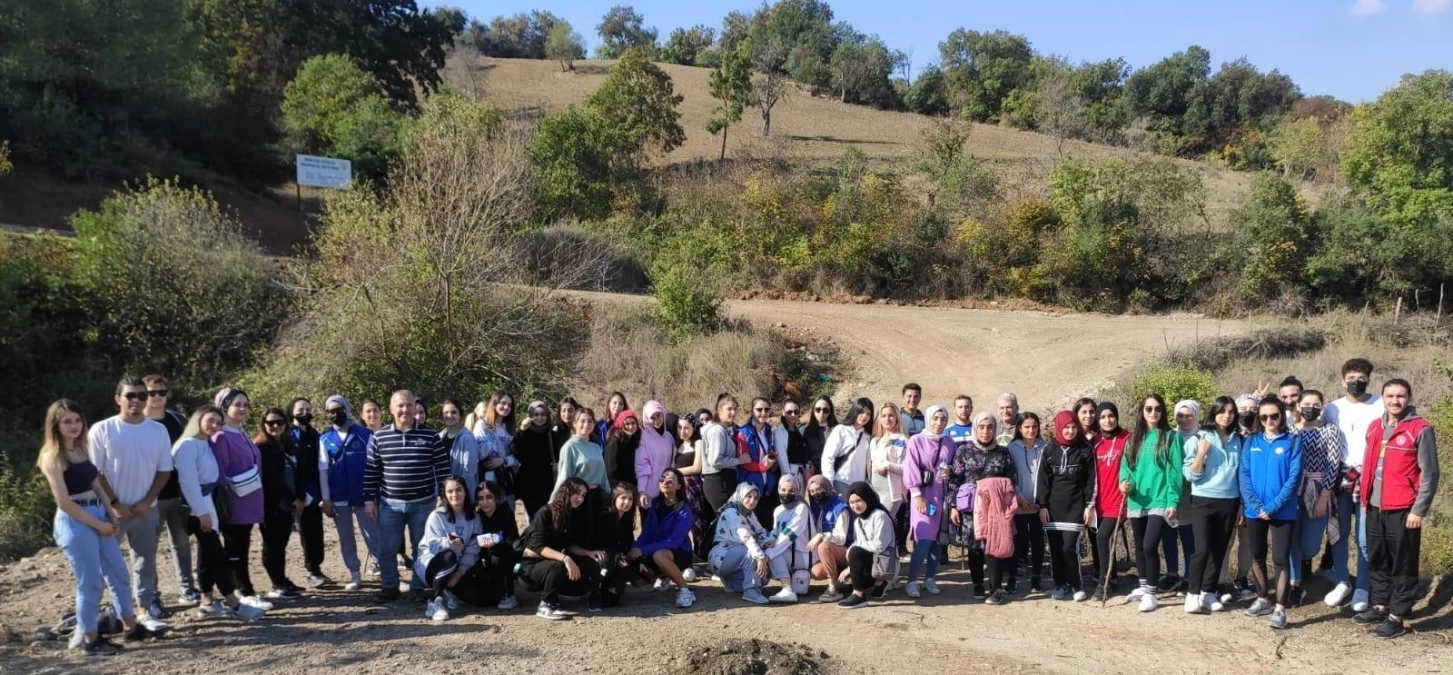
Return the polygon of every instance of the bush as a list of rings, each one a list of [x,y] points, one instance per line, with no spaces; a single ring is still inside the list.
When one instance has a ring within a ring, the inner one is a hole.
[[[721,323],[721,298],[718,285],[714,278],[699,266],[690,262],[663,262],[652,271],[653,291],[660,305],[661,315],[660,319],[676,339],[680,340],[696,335],[703,335],[715,332]]]
[[[353,164],[355,176],[375,180],[384,178],[390,163],[400,151],[406,132],[407,118],[391,106],[378,79],[358,66],[348,55],[330,54],[308,58],[285,89],[281,107],[282,123],[291,150],[349,159]]]
[[[52,521],[55,511],[55,503],[44,477],[31,466],[22,465],[7,453],[0,451],[0,561],[28,555],[45,546],[52,544]]]
[[[1200,403],[1203,410],[1208,410],[1215,398],[1223,394],[1211,372],[1189,363],[1172,364],[1168,363],[1154,363],[1143,367],[1134,377],[1131,387],[1136,404],[1151,393],[1159,393],[1166,401],[1167,406],[1174,406],[1178,401],[1189,399]],[[1167,411],[1168,417],[1173,411]]]

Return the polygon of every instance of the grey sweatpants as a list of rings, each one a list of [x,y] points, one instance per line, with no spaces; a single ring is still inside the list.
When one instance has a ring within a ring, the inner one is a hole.
[[[159,529],[159,511],[153,507],[141,518],[133,517],[122,519],[119,524],[118,540],[124,538],[130,552],[133,583],[137,597],[137,613],[145,612],[154,600],[159,600],[156,564],[156,552]]]
[[[179,588],[182,592],[195,588],[193,572],[191,548],[191,539],[188,533],[188,521],[191,511],[180,499],[159,499],[154,510],[158,513],[158,537],[163,527],[167,530]]]

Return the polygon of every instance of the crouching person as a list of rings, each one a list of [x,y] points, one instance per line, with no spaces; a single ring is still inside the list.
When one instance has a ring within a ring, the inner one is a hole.
[[[561,594],[590,596],[595,592],[600,573],[599,563],[586,547],[590,544],[590,514],[586,505],[587,483],[574,476],[565,479],[555,491],[548,505],[535,514],[520,541],[521,557],[520,577],[530,586],[540,591],[541,595],[537,616],[548,620],[561,620],[570,617],[559,608]]]
[[[427,582],[429,600],[425,615],[435,621],[448,620],[450,610],[458,610],[461,606],[457,589],[467,572],[473,568],[480,556],[480,537],[483,533],[482,522],[469,495],[468,487],[464,479],[458,476],[450,476],[444,483],[443,495],[437,509],[429,515],[415,564],[414,574]]]

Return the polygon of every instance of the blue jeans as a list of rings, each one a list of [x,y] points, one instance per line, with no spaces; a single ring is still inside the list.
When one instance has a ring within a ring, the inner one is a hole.
[[[397,590],[400,582],[397,553],[402,543],[406,526],[408,530],[411,555],[417,560],[420,544],[429,515],[434,509],[435,499],[431,497],[414,501],[406,501],[385,499],[380,502],[378,511],[379,543],[379,557],[381,586],[384,591]],[[422,591],[426,587],[422,578],[411,574],[410,590]]]
[[[1321,548],[1322,538],[1326,528],[1327,516],[1320,518],[1313,518],[1303,505],[1299,505],[1298,517],[1294,526],[1289,559],[1290,575],[1290,583],[1299,584],[1302,580],[1302,563],[1305,558],[1314,558]]]
[[[1177,513],[1179,526],[1174,528],[1168,527],[1161,530],[1161,545],[1165,560],[1167,574],[1177,574],[1183,579],[1189,576],[1190,561],[1195,552],[1195,542],[1194,533],[1189,521],[1189,513],[1183,514]],[[1179,539],[1183,555],[1178,558],[1176,547],[1177,539]]]
[[[77,629],[82,634],[96,633],[99,610],[105,587],[109,587],[118,613],[124,620],[135,617],[129,571],[116,536],[102,536],[93,528],[58,509],[54,520],[53,536],[57,546],[63,550],[77,583],[76,596]],[[105,507],[99,504],[82,506],[87,513],[104,522],[108,517]]]
[[[1339,489],[1338,494],[1338,519],[1341,538],[1338,543],[1332,546],[1333,562],[1333,579],[1338,582],[1349,582],[1350,578],[1348,545],[1352,535],[1352,519],[1355,510],[1357,523],[1356,535],[1357,545],[1357,565],[1358,573],[1355,586],[1356,590],[1368,591],[1370,584],[1370,569],[1366,541],[1365,511],[1357,502],[1356,495]]]
[[[933,539],[915,540],[911,555],[907,581],[912,582],[918,581],[918,572],[927,560],[926,579],[935,579],[942,555],[939,544]]]

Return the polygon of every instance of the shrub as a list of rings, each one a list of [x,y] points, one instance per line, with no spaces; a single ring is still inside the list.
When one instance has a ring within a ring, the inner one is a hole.
[[[0,560],[28,555],[38,549],[51,544],[51,525],[55,510],[55,503],[45,479],[38,471],[27,465],[19,465],[10,454],[0,450]]]
[[[1312,240],[1309,224],[1309,210],[1305,202],[1285,180],[1273,174],[1263,172],[1253,182],[1251,198],[1242,215],[1243,224],[1238,231],[1248,255],[1242,274],[1243,293],[1251,300],[1267,300],[1286,291],[1300,289],[1303,261],[1311,252]]]
[[[283,127],[292,150],[351,159],[356,176],[377,180],[383,178],[390,163],[400,151],[406,131],[407,118],[391,106],[378,79],[358,66],[348,55],[329,54],[311,57],[300,67],[295,78],[286,86],[281,106]]]
[[[676,339],[680,340],[695,335],[703,335],[713,333],[721,324],[720,304],[721,298],[717,283],[713,277],[697,265],[687,261],[675,262],[661,261],[652,272],[653,291],[660,305],[661,315],[660,319]]]
[[[1223,394],[1211,372],[1189,363],[1155,363],[1144,366],[1135,376],[1131,388],[1137,403],[1151,393],[1158,393],[1166,400],[1167,406],[1174,406],[1177,401],[1189,399],[1199,402],[1204,410],[1209,408],[1215,398]],[[1173,411],[1167,411],[1168,417]]]

